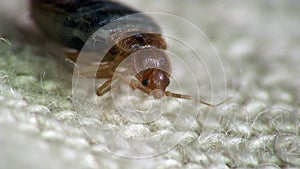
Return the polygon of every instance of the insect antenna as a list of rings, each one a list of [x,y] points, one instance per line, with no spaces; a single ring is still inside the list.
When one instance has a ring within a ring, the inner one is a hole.
[[[196,99],[189,95],[180,94],[167,91],[165,91],[165,95],[168,96],[178,98],[189,100],[193,100],[202,104],[212,107],[216,107],[220,105],[221,105],[231,99],[229,98],[228,98],[216,104],[212,104],[207,102],[200,99]]]

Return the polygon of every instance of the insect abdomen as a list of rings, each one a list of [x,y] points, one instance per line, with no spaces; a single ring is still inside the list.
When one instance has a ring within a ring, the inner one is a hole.
[[[32,15],[35,21],[40,28],[49,36],[53,39],[61,43],[66,46],[80,50],[88,38],[96,31],[100,28],[114,20],[127,15],[133,14],[139,12],[128,7],[118,3],[110,1],[104,0],[32,0]]]

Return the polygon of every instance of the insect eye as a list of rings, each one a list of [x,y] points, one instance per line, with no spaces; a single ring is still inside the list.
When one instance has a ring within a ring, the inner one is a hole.
[[[142,85],[146,87],[149,83],[149,79],[145,79],[142,81]]]

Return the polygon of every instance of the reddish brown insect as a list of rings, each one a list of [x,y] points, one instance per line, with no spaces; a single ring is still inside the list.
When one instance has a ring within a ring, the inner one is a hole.
[[[164,96],[168,96],[192,100],[193,99],[190,95],[177,94],[165,90],[170,82],[171,65],[168,57],[163,51],[167,46],[165,41],[161,35],[157,33],[147,33],[145,29],[159,30],[158,25],[145,15],[139,15],[139,18],[136,18],[137,23],[134,28],[130,28],[130,25],[119,25],[123,32],[121,33],[110,30],[112,39],[115,45],[107,52],[98,68],[96,75],[97,78],[109,78],[104,84],[97,89],[97,95],[101,96],[110,90],[114,72],[122,80],[130,85],[133,89],[138,89],[156,98],[160,98]],[[127,15],[138,13],[137,11],[118,3],[112,1],[102,0],[32,0],[32,15],[36,23],[48,36],[64,45],[75,49],[80,50],[91,35],[97,30],[107,24],[117,19]],[[133,71],[136,71],[136,80],[130,81],[120,74],[116,73],[115,70],[118,66],[125,58],[134,53],[138,53],[132,57],[131,64]],[[196,100],[201,103],[210,106],[218,106],[224,102],[214,105],[201,100]],[[151,67],[151,68],[141,71],[140,67]],[[145,50],[146,52],[140,53],[136,51]],[[74,56],[73,60],[77,60]],[[88,68],[85,73],[88,73]]]

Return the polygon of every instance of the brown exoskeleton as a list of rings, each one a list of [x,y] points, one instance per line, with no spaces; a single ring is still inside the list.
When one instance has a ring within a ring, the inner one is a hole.
[[[193,98],[188,95],[178,94],[171,92],[165,90],[170,83],[171,65],[168,57],[164,51],[167,47],[166,42],[160,34],[156,33],[148,33],[144,29],[160,30],[158,25],[145,15],[141,15],[137,19],[137,25],[133,28],[129,27],[132,25],[120,25],[121,32],[116,33],[114,29],[109,30],[115,45],[110,49],[104,57],[99,66],[96,74],[96,78],[108,78],[108,80],[96,90],[97,95],[101,96],[110,90],[113,76],[118,65],[127,57],[132,54],[136,54],[131,59],[131,67],[137,73],[135,76],[137,80],[130,81],[120,74],[116,74],[120,79],[129,84],[132,88],[139,89],[157,99],[164,96],[168,96],[192,100]],[[117,19],[128,15],[138,13],[137,11],[118,3],[112,1],[102,0],[32,0],[32,16],[36,23],[48,36],[64,45],[75,49],[80,50],[88,39],[96,30]],[[201,100],[196,100],[201,103],[210,106],[218,106],[224,102],[214,105]],[[138,50],[144,50],[147,52],[139,53]],[[139,67],[150,67],[144,70]],[[76,56],[71,59],[76,60]]]

